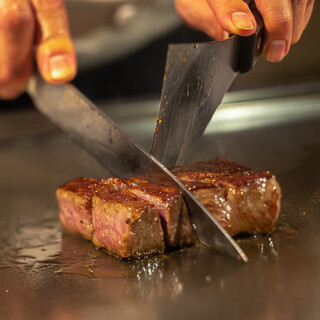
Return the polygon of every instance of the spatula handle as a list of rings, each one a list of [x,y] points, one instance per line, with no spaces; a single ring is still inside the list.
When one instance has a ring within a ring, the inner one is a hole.
[[[237,38],[234,44],[232,55],[232,67],[235,72],[244,73],[249,71],[253,66],[257,58],[262,52],[263,43],[264,25],[262,17],[259,12],[255,5],[254,1],[250,1],[249,6],[254,16],[257,23],[257,28],[255,33],[248,37],[236,36]]]

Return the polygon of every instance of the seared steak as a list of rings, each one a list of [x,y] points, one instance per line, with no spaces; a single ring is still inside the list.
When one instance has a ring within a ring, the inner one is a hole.
[[[280,210],[280,205],[281,191],[274,175],[263,171],[255,172],[230,160],[222,158],[216,158],[210,161],[198,162],[195,166],[187,167],[175,167],[172,171],[183,183],[188,189],[192,191],[195,195],[213,215],[227,232],[232,236],[239,233],[262,234],[266,234],[272,232],[275,226]]]
[[[196,244],[197,238],[188,216],[187,208],[179,191],[165,186],[151,184],[144,180],[138,178],[124,179],[112,178],[98,180],[79,178],[60,187],[57,191],[57,197],[60,208],[60,216],[63,226],[73,234],[80,234],[86,238],[93,241],[96,246],[103,247],[110,252],[123,258],[136,257],[164,251],[164,241],[167,248],[174,248]]]
[[[145,255],[164,252],[165,248],[163,238],[163,233],[158,213],[153,205],[134,196],[120,191],[109,192],[104,191],[100,191],[93,196],[92,203],[92,208],[93,242],[96,246],[104,248],[111,253],[123,258],[136,258]]]
[[[70,233],[82,235],[85,239],[91,240],[93,231],[92,224],[92,196],[98,189],[97,181],[93,179],[83,178],[78,178],[61,186],[57,189],[56,194],[60,209],[60,219],[65,229],[67,229]]]
[[[112,178],[98,180],[79,178],[61,186],[56,193],[60,208],[60,216],[63,226],[73,234],[80,234],[85,238],[93,241],[96,246],[104,248],[111,253],[122,258],[136,258],[146,255],[164,252],[165,248],[173,248],[192,245],[198,241],[190,221],[185,203],[179,190],[169,187],[150,183],[139,178],[122,179]],[[264,171],[255,172],[248,168],[242,166],[233,161],[221,158],[216,158],[212,160],[199,162],[192,166],[176,167],[171,170],[188,189],[192,191],[195,195],[220,223],[223,228],[232,236],[240,233],[259,234],[266,234],[273,231],[280,211],[280,205],[281,191],[274,175]]]
[[[101,180],[110,190],[121,190],[125,193],[133,194],[137,197],[153,204],[158,212],[159,213],[164,234],[165,243],[167,248],[174,248],[196,244],[197,238],[189,218],[187,209],[181,194],[179,190],[160,185],[152,184],[147,181],[137,178],[126,179],[110,178],[108,179]]]

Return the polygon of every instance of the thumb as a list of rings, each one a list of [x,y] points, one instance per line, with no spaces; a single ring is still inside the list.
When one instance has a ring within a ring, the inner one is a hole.
[[[43,78],[50,83],[60,83],[71,80],[75,77],[77,68],[76,57],[75,50],[70,35],[67,15],[63,0],[30,0],[31,3],[34,9],[37,25],[36,52],[36,57],[39,70]]]

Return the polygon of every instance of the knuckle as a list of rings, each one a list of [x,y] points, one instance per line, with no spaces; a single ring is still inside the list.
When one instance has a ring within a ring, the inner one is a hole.
[[[57,25],[66,18],[67,19],[63,0],[32,0],[36,13],[36,15],[41,26],[44,23],[48,23],[48,21],[52,21],[54,25]],[[66,28],[65,27],[64,25],[62,29]]]
[[[307,8],[312,7],[313,7],[313,6],[315,2],[315,0],[307,0],[306,6]]]
[[[269,31],[279,33],[285,33],[290,32],[290,31],[292,28],[292,18],[290,14],[284,14],[280,15],[278,14],[274,14],[269,27]]]
[[[64,6],[63,0],[33,0],[34,6],[38,12],[42,13],[53,12],[56,10],[59,10],[63,8]]]
[[[22,30],[27,26],[33,23],[31,11],[29,7],[22,6],[18,4],[12,3],[8,4],[7,2],[0,2],[0,28],[6,31],[11,33],[18,32]]]
[[[314,0],[291,0],[292,2],[292,6],[295,7],[303,7],[303,8],[307,7],[311,5],[316,1]]]
[[[306,0],[293,0],[293,5],[298,7],[302,6],[306,6],[305,5]]]

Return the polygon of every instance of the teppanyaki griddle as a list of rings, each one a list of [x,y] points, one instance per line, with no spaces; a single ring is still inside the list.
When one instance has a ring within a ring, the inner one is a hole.
[[[312,86],[291,87],[276,90],[247,92],[244,96],[252,100],[241,101],[235,92],[227,95],[224,105],[217,111],[202,140],[196,147],[192,157],[187,162],[211,158],[217,155],[228,157],[254,169],[269,170],[277,175],[283,191],[282,210],[276,230],[271,236],[237,239],[240,246],[247,252],[250,262],[245,265],[199,246],[138,261],[121,261],[95,249],[89,242],[62,234],[54,192],[58,185],[77,176],[101,176],[100,168],[35,112],[26,111],[21,113],[0,115],[1,170],[0,175],[0,319],[170,319],[313,319],[318,319],[320,312],[320,196],[320,83]],[[157,104],[151,101],[138,106],[118,105],[108,109],[128,133],[134,135],[146,148],[150,145]],[[155,112],[144,117],[146,108]]]

